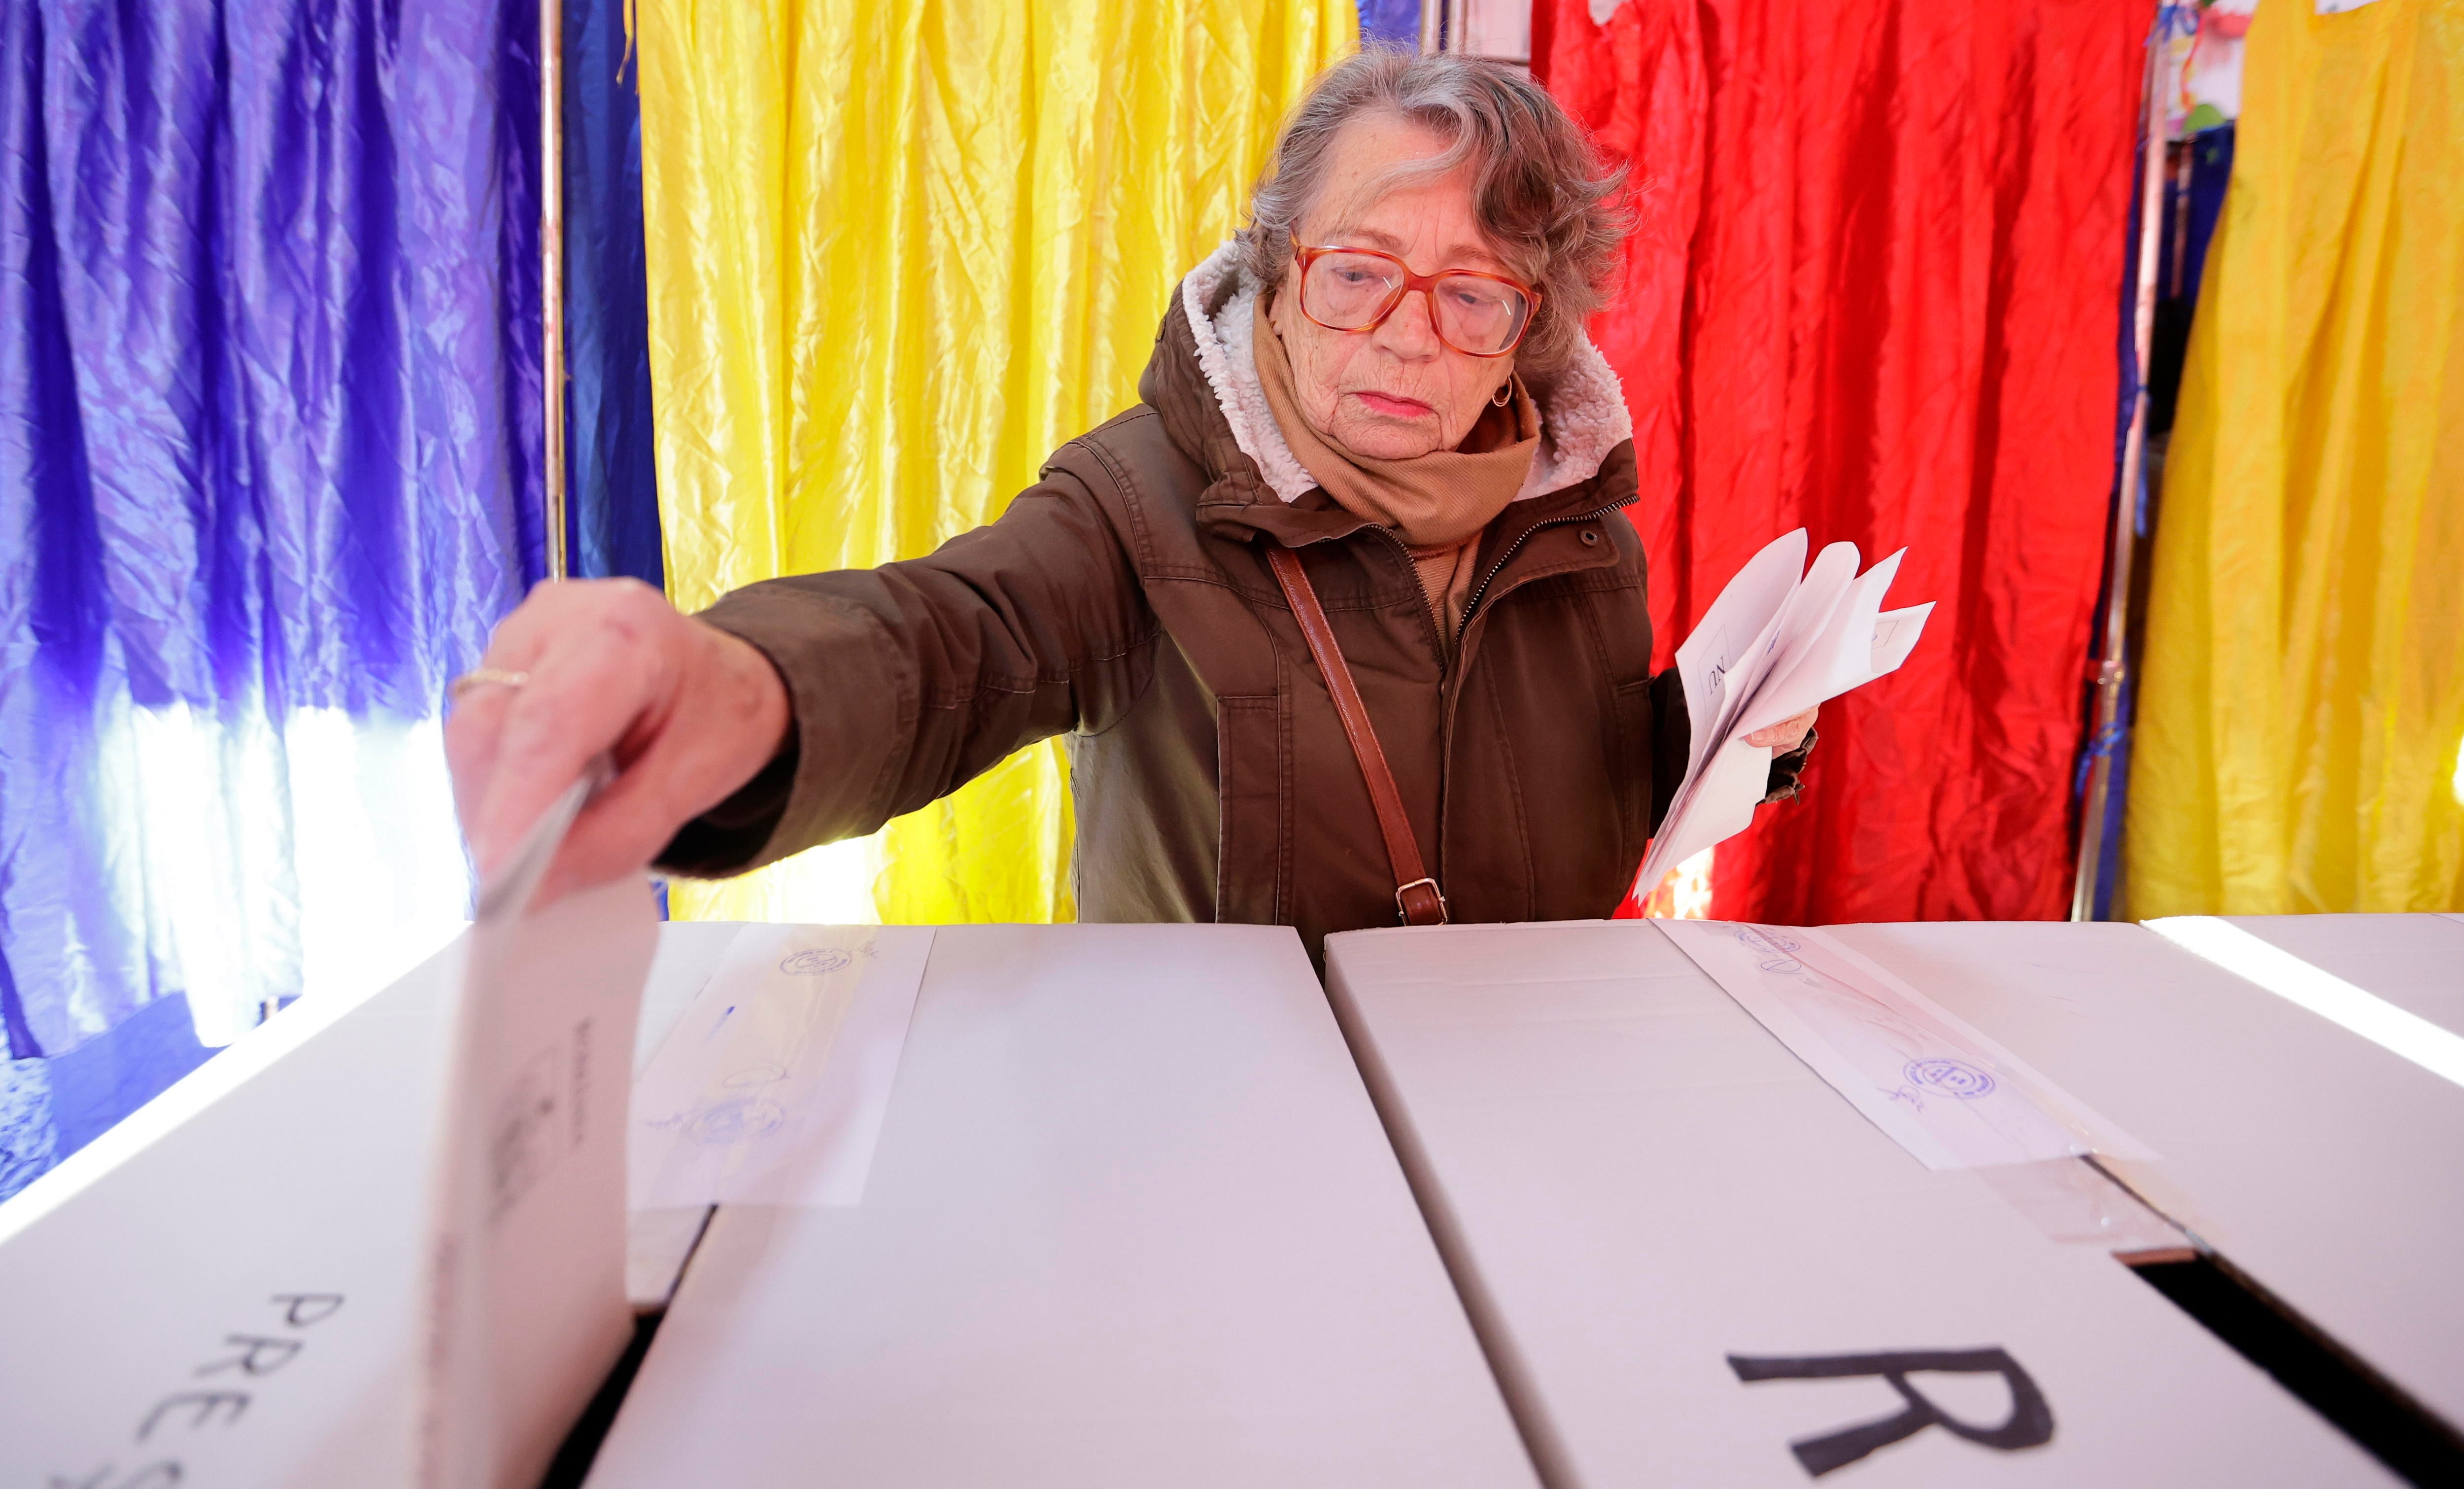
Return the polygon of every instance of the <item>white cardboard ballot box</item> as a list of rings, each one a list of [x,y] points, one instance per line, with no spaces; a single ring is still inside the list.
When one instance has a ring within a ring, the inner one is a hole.
[[[595,1464],[592,1489],[669,1489],[675,1484],[930,1486],[1530,1485],[1532,1470],[1295,935],[1272,926],[944,926],[936,938],[862,1202],[844,1208],[719,1207]]]
[[[2464,1034],[2464,917],[2446,914],[2337,914],[2224,917],[2229,922],[2370,993],[2454,1033]]]
[[[379,1489],[411,1481],[428,1167],[434,1149],[449,1038],[443,1005],[457,949],[449,948],[386,988],[352,1004],[296,1003],[0,1209],[0,1482],[124,1489],[220,1486]],[[685,1007],[736,926],[666,925],[645,996],[635,1050],[644,1057]]]
[[[1361,931],[1329,938],[1328,989],[1526,1434],[1552,1489],[1649,1484],[1791,1485],[1819,1477],[1870,1485],[2345,1485],[2391,1481],[2371,1459],[2097,1246],[2054,1241],[1975,1170],[1930,1171],[1815,1075],[1648,921]]]
[[[2453,1425],[2464,1423],[2464,1088],[2138,926],[2124,923],[1940,922],[1833,927],[1831,933],[1979,1028],[2155,1149],[2158,1160],[2126,1167],[2154,1201],[2289,1306]],[[2367,989],[2373,977],[2366,957],[2339,961],[2314,937],[2281,943]],[[2378,917],[2387,936],[2416,934],[2432,917]],[[2383,980],[2376,990],[2396,1002],[2402,989]]]

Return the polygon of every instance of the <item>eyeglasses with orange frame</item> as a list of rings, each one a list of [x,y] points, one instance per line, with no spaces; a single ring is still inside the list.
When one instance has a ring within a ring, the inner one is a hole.
[[[1542,292],[1507,276],[1469,270],[1453,270],[1431,276],[1415,275],[1400,257],[1377,250],[1340,246],[1305,246],[1294,237],[1291,245],[1301,276],[1300,309],[1311,322],[1328,329],[1345,332],[1373,330],[1383,323],[1410,292],[1420,291],[1427,299],[1433,330],[1443,344],[1465,355],[1489,358],[1510,355],[1528,331]],[[1381,288],[1359,286],[1351,300],[1334,304],[1330,298],[1340,295],[1342,286],[1319,282],[1330,278],[1314,272],[1320,263],[1330,261],[1330,275],[1353,259],[1375,260]],[[1515,296],[1486,306],[1440,299],[1440,287],[1454,282],[1474,298],[1501,286]]]

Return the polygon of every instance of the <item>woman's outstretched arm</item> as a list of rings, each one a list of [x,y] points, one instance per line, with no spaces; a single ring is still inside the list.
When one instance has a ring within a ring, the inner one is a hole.
[[[544,585],[499,626],[482,665],[526,680],[469,689],[446,727],[458,808],[482,873],[494,867],[541,811],[602,754],[618,772],[574,825],[545,887],[549,895],[633,873],[661,856],[684,873],[735,873],[834,838],[862,834],[955,789],[1020,747],[1078,726],[1100,727],[1133,701],[1150,675],[1156,626],[1130,562],[1090,493],[1058,470],[1016,500],[1000,522],[958,537],[919,561],[758,583],[688,618],[651,589],[626,580]]]

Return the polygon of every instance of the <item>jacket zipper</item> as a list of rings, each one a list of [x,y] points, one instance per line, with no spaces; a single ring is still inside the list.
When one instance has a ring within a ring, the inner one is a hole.
[[[1595,511],[1535,522],[1517,537],[1475,587],[1466,602],[1463,624],[1466,632],[1487,588],[1529,537],[1544,528],[1599,520],[1617,510],[1623,503],[1615,503]]]
[[[1467,599],[1458,633],[1459,642],[1468,638],[1472,623],[1487,589],[1529,537],[1543,528],[1602,519],[1626,503],[1619,502],[1587,513],[1536,522],[1518,535],[1477,584]],[[1456,698],[1453,689],[1462,680],[1450,663],[1441,709],[1441,736],[1439,744],[1439,847],[1430,861],[1441,861],[1446,824],[1452,755],[1452,738]]]

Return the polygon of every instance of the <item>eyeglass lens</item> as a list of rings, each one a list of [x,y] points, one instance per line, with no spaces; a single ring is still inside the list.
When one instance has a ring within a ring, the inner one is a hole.
[[[1529,310],[1527,297],[1508,283],[1468,276],[1446,276],[1439,278],[1430,297],[1441,339],[1456,349],[1476,355],[1494,355],[1515,344]],[[1337,330],[1360,329],[1377,321],[1397,299],[1404,283],[1404,272],[1394,262],[1371,256],[1335,253],[1317,257],[1309,266],[1303,284],[1304,308],[1321,323]]]

